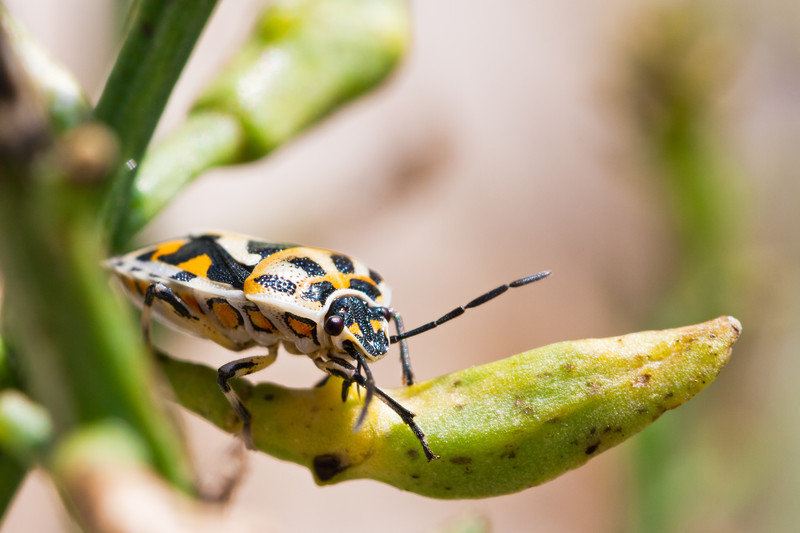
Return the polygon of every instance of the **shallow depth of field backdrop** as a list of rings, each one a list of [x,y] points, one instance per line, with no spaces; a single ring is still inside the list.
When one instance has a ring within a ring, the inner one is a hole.
[[[800,522],[796,500],[800,490],[800,393],[794,378],[800,369],[800,215],[797,206],[800,190],[800,8],[795,1],[641,2],[628,1],[430,0],[413,2],[414,43],[411,55],[388,83],[265,160],[210,173],[190,187],[137,238],[140,243],[181,235],[198,228],[216,228],[343,251],[363,260],[387,278],[407,325],[413,327],[500,283],[546,268],[554,271],[552,278],[508,295],[410,343],[415,371],[421,380],[487,361],[485,354],[508,355],[557,341],[684,325],[731,313],[742,321],[745,331],[727,368],[707,390],[636,437],[552,482],[511,496],[478,501],[438,501],[406,493],[369,480],[318,488],[307,470],[260,454],[250,454],[251,468],[229,511],[256,517],[274,531],[430,531],[467,513],[486,517],[494,531],[785,531]],[[95,99],[115,53],[122,3],[109,0],[5,0],[7,6],[55,56],[72,70]],[[245,35],[261,0],[222,1],[178,86],[159,131],[168,131]],[[69,522],[48,482],[34,474],[24,485],[1,531],[65,531]],[[191,414],[183,417],[201,473],[214,474],[232,439]],[[282,353],[275,365],[252,379],[306,387],[322,377],[308,359]],[[232,355],[214,344],[162,331],[156,341],[174,355],[220,365]],[[399,386],[401,369],[394,355],[374,367],[379,386]],[[672,112],[688,124],[688,140],[663,134]]]

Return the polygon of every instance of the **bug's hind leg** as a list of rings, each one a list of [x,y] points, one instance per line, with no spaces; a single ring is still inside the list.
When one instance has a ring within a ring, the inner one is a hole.
[[[223,393],[243,423],[241,438],[248,449],[254,449],[251,426],[252,416],[228,381],[233,378],[242,377],[266,368],[277,359],[277,345],[269,347],[270,353],[266,355],[247,357],[230,362],[218,368],[218,383]]]
[[[176,292],[159,281],[148,286],[145,292],[141,316],[141,328],[143,337],[148,346],[152,346],[151,331],[153,305],[156,299],[160,300],[171,307],[181,317],[189,319],[193,317],[187,305]]]

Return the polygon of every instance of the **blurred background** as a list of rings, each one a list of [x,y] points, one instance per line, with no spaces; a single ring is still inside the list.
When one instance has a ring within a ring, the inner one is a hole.
[[[421,380],[558,341],[685,325],[729,313],[742,321],[745,330],[726,369],[706,391],[629,441],[550,483],[514,495],[477,501],[435,501],[366,480],[319,488],[304,468],[252,453],[249,472],[229,511],[253,517],[272,531],[343,531],[364,527],[385,532],[436,531],[464,520],[489,523],[492,531],[709,532],[791,531],[800,523],[800,389],[797,385],[800,341],[800,179],[800,4],[789,1],[631,1],[432,0],[413,2],[414,50],[389,83],[261,162],[211,172],[189,188],[138,237],[140,243],[182,235],[197,228],[215,228],[342,251],[364,260],[388,280],[407,325],[412,328],[503,282],[546,268],[555,272],[548,280],[510,294],[410,343],[415,372]],[[5,0],[5,4],[52,53],[72,70],[95,100],[114,58],[126,3],[107,0]],[[159,130],[162,135],[181,121],[195,96],[243,40],[262,0],[221,1],[175,92]],[[39,473],[28,478],[0,529],[7,531],[65,531],[72,527],[49,480]],[[182,417],[201,475],[213,477],[233,440],[190,414]],[[321,377],[309,359],[285,355],[256,379],[307,388]],[[157,342],[172,354],[219,366],[232,357],[217,345],[165,332]],[[373,369],[380,386],[400,385],[400,365],[391,356]]]

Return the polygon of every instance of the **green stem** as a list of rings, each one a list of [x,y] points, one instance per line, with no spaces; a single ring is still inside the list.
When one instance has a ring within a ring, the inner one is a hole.
[[[111,127],[118,136],[120,143],[120,156],[122,161],[140,162],[170,95],[202,31],[218,0],[141,0],[132,7],[133,16],[122,48],[95,110],[95,117]],[[109,194],[105,207],[109,231],[114,232],[130,200],[130,191],[135,172],[122,164],[111,180]]]

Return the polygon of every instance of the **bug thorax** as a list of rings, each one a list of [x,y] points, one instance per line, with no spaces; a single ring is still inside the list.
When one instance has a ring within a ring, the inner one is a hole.
[[[375,361],[383,357],[389,349],[388,322],[390,315],[388,309],[372,304],[365,299],[354,295],[348,295],[337,298],[332,302],[326,315],[323,325],[324,332],[330,336],[331,342],[337,351],[348,354],[350,345],[363,355],[369,361]]]

